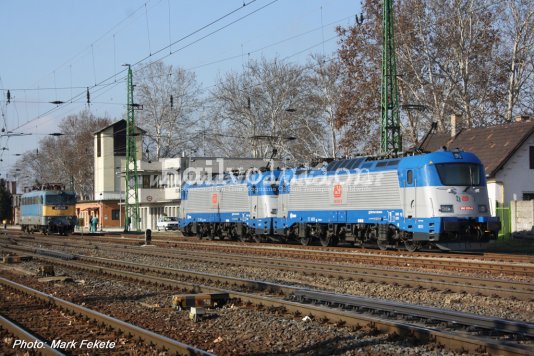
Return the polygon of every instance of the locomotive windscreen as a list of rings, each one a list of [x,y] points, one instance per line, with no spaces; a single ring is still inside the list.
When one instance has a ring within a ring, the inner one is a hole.
[[[443,185],[450,186],[480,186],[480,165],[476,164],[460,163],[446,163],[444,164],[437,164],[435,165],[437,169],[440,179]]]
[[[46,195],[45,198],[45,204],[51,205],[60,204],[74,204],[76,203],[76,199],[75,195],[71,194],[58,194],[56,195]]]

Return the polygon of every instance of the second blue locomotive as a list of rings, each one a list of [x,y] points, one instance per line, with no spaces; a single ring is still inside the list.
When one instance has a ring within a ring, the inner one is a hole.
[[[429,245],[443,249],[465,249],[495,237],[500,229],[499,219],[490,216],[484,167],[474,154],[456,150],[385,159],[366,157],[334,161],[320,169],[296,169],[272,170],[241,176],[228,175],[223,180],[188,184],[183,186],[180,226],[184,233],[210,237],[225,237],[259,241],[267,239],[297,240],[306,245],[317,239],[324,246],[335,246],[338,242],[375,243],[382,249],[404,245],[410,252]]]

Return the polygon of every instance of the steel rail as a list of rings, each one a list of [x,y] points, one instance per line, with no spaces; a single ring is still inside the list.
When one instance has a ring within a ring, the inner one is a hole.
[[[368,326],[379,330],[404,336],[410,335],[423,341],[433,341],[457,351],[497,353],[503,355],[531,355],[534,351],[533,347],[491,339],[486,337],[477,337],[458,334],[391,320],[382,319],[347,311],[304,304],[267,296],[257,295],[221,288],[189,283],[142,273],[120,270],[99,266],[93,266],[75,261],[65,261],[43,256],[36,256],[36,258],[41,259],[70,268],[74,268],[91,272],[102,275],[123,279],[140,281],[148,284],[182,289],[186,286],[190,289],[198,292],[215,293],[228,293],[231,298],[240,300],[244,303],[249,303],[263,307],[279,308],[287,312],[297,315],[309,315],[317,319],[350,325]],[[282,291],[286,288],[297,290],[293,287],[282,286],[271,288],[275,291]],[[500,324],[498,322],[492,330],[497,330]],[[212,279],[214,275],[208,275],[208,281]]]
[[[308,259],[313,255],[326,260],[335,260],[374,264],[380,264],[390,266],[432,268],[438,268],[446,270],[465,270],[496,273],[495,272],[513,275],[530,276],[534,275],[534,265],[507,264],[498,262],[472,261],[459,260],[453,261],[444,259],[423,257],[425,258],[401,256],[397,256],[362,254],[344,252],[328,252],[316,250],[297,250],[259,247],[241,246],[215,245],[184,243],[180,243],[180,245],[193,248],[204,251],[218,251],[228,253],[234,253],[241,250],[246,250],[261,256],[271,255],[275,253],[281,257],[287,257],[302,256]]]
[[[424,317],[428,319],[435,319],[445,321],[454,321],[458,322],[463,321],[465,325],[478,326],[482,327],[510,333],[520,333],[534,337],[534,324],[522,322],[515,322],[502,319],[482,316],[473,314],[458,312],[435,308],[381,300],[377,299],[353,297],[352,303],[357,303],[361,306],[380,310],[393,311],[397,309],[399,314],[403,314]],[[281,284],[231,277],[193,271],[163,267],[157,267],[149,265],[109,259],[98,257],[90,257],[79,255],[79,260],[94,263],[104,263],[105,265],[116,266],[137,270],[143,272],[150,272],[162,275],[171,275],[179,277],[190,277],[205,281],[215,281],[226,284],[242,286],[256,290],[272,293],[283,293],[287,295],[293,294],[298,295],[304,292],[315,293],[315,297],[321,294],[331,296],[335,295],[322,292],[308,290]],[[341,297],[348,299],[343,294]]]
[[[32,350],[37,354],[48,356],[64,356],[65,354],[53,348],[45,341],[34,335],[30,333],[22,327],[16,324],[10,320],[1,315],[0,316],[0,324],[1,328],[5,329],[7,332],[21,340],[28,342],[37,342],[43,345],[39,350]]]
[[[278,249],[286,249],[303,251],[307,251],[339,253],[355,253],[364,255],[395,256],[399,254],[409,254],[409,257],[426,258],[458,259],[463,260],[477,260],[483,262],[509,262],[534,263],[534,256],[491,253],[474,253],[458,251],[443,252],[441,251],[427,251],[409,252],[405,250],[388,250],[384,251],[377,248],[343,246],[337,247],[307,246],[302,246],[298,243],[275,243],[263,244],[262,247]],[[213,244],[237,246],[253,248],[257,248],[259,243],[253,242],[244,242],[232,240],[197,240],[197,244]],[[154,238],[151,240],[155,243],[169,244],[176,243],[192,243],[195,238],[175,236],[179,239],[172,239]],[[111,235],[99,237],[106,239],[118,239],[123,240],[127,239],[135,242],[141,239],[123,235],[119,238]]]
[[[458,324],[474,326],[486,329],[493,329],[497,331],[504,332],[522,334],[530,337],[534,337],[534,324],[501,319],[492,317],[478,316],[474,319],[472,314],[424,306],[417,306],[384,300],[379,300],[348,295],[341,295],[323,292],[306,290],[296,290],[294,294],[294,298],[348,307],[379,309],[383,311],[396,314],[400,314]]]
[[[141,339],[148,343],[152,343],[172,353],[183,355],[212,355],[204,351],[182,343],[164,336],[128,323],[123,321],[101,313],[50,295],[9,280],[0,276],[0,283],[8,287],[19,291],[37,298],[79,315],[82,315],[98,323],[102,323],[116,330],[118,330],[128,335],[132,335]]]
[[[251,257],[240,255],[222,255],[211,252],[196,252],[184,250],[174,250],[170,251],[161,248],[149,249],[133,246],[128,251],[149,256],[165,257],[172,259],[176,258],[197,261],[207,261],[212,263],[221,264],[271,268],[287,271],[299,272],[305,274],[315,274],[333,278],[339,277],[344,279],[377,283],[390,283],[403,286],[418,287],[463,293],[465,292],[477,295],[496,296],[528,301],[534,299],[534,284],[469,277],[440,275],[435,273],[404,271],[367,267],[344,265],[333,265],[317,262],[311,262],[263,257]],[[107,251],[112,250],[124,253],[124,247],[107,247]],[[77,247],[63,243],[62,246]],[[27,251],[32,251],[29,247]]]
[[[482,261],[468,261],[460,259],[452,261],[448,258],[443,258],[439,256],[433,257],[421,257],[375,254],[367,253],[328,251],[311,249],[281,248],[265,245],[260,247],[255,245],[251,246],[219,243],[212,244],[200,243],[196,243],[189,241],[173,241],[169,243],[203,251],[216,251],[228,253],[234,253],[242,251],[247,251],[262,256],[266,256],[276,254],[283,258],[302,257],[309,259],[310,255],[314,255],[321,259],[328,260],[337,260],[349,262],[365,263],[374,265],[379,264],[394,267],[408,267],[435,268],[447,270],[467,270],[472,271],[498,273],[523,276],[530,276],[534,275],[534,264],[511,264],[504,262]],[[110,239],[124,241],[126,238],[110,238],[100,239],[108,244]],[[132,239],[137,244],[143,241],[140,239]]]
[[[348,247],[332,247],[310,246],[301,246],[297,243],[293,245],[279,243],[275,245],[271,244],[265,244],[261,246],[265,248],[286,249],[296,251],[305,251],[358,254],[364,255],[387,256],[396,256],[400,253],[408,253],[412,257],[421,257],[446,259],[475,260],[482,262],[523,263],[534,263],[534,256],[493,253],[473,253],[457,251],[442,253],[444,252],[421,251],[417,252],[397,251],[384,251],[375,249]],[[88,236],[91,240],[106,241],[115,240],[123,242],[127,241],[136,244],[143,241],[143,237],[133,237],[130,235],[122,235],[118,236],[112,233],[108,235],[92,236],[80,234],[76,234],[77,237],[84,237]],[[189,237],[170,235],[165,238],[153,236],[152,242],[166,245],[176,243],[196,243]],[[221,246],[236,246],[254,248],[258,248],[257,243],[245,243],[238,241],[224,241],[216,240],[202,241],[198,240],[197,244],[217,244]],[[25,235],[18,231],[11,230],[10,234],[19,235],[24,238],[55,238],[52,236],[45,236]],[[66,237],[60,238],[64,241]]]
[[[306,292],[327,295],[331,297],[335,295],[322,292],[309,290],[286,285],[217,275],[171,268],[159,267],[98,257],[90,257],[79,255],[78,261],[86,261],[94,263],[99,263],[110,266],[118,266],[129,269],[129,271],[119,270],[72,261],[67,262],[57,261],[48,257],[36,256],[63,265],[78,268],[87,269],[101,273],[105,271],[115,276],[123,274],[146,277],[146,272],[168,276],[192,278],[202,281],[213,281],[228,285],[240,286],[270,293],[282,293],[286,295],[301,295]],[[358,302],[360,307],[391,311],[397,308],[399,314],[413,315],[447,322],[455,320],[459,323],[466,325],[487,328],[497,331],[509,333],[519,333],[534,337],[534,324],[482,316],[474,314],[451,311],[448,310],[387,301],[377,299],[353,297],[351,306]],[[155,280],[163,279],[156,276],[149,276]],[[142,273],[130,272],[131,268],[137,270]],[[347,298],[347,295],[336,295],[340,298]],[[195,288],[196,284],[189,284],[189,287]],[[212,291],[222,291],[216,288]],[[443,317],[438,316],[441,312]],[[491,320],[491,325],[487,323]]]
[[[370,282],[376,282],[393,283],[399,285],[417,286],[430,289],[435,289],[459,292],[469,292],[480,295],[510,297],[522,300],[534,300],[534,283],[519,282],[459,276],[448,276],[441,274],[425,272],[395,270],[371,267],[366,267],[337,264],[329,264],[318,262],[312,262],[264,257],[253,257],[231,254],[223,255],[211,252],[198,252],[183,250],[150,249],[150,250],[138,247],[131,247],[128,249],[143,255],[160,257],[185,259],[195,261],[206,261],[217,264],[238,265],[244,265],[254,267],[260,267],[275,268],[281,270],[299,272],[306,274],[315,274],[333,278],[340,277],[350,280],[358,280]]]

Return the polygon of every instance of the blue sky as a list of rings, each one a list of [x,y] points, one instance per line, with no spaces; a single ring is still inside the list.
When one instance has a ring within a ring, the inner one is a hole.
[[[6,106],[6,91],[1,90],[0,107],[7,130],[32,135],[17,137],[0,137],[0,145],[9,149],[1,151],[0,172],[3,178],[17,158],[15,154],[36,148],[40,138],[57,131],[57,123],[65,116],[76,113],[85,108],[85,87],[90,87],[92,102],[90,109],[95,115],[107,115],[118,120],[125,111],[126,84],[120,81],[124,76],[122,63],[141,64],[163,57],[163,62],[194,71],[202,87],[208,89],[215,84],[219,76],[230,71],[239,72],[247,59],[272,58],[276,57],[291,62],[304,63],[311,53],[324,53],[329,57],[336,49],[335,26],[353,24],[355,14],[360,12],[360,1],[349,0],[244,0],[226,0],[187,1],[169,0],[94,0],[90,1],[72,0],[20,0],[14,1],[0,0],[0,89],[11,89],[12,102]],[[78,94],[82,95],[73,102],[56,107],[48,102],[56,100],[67,101]],[[192,33],[228,14],[225,18],[192,35]],[[174,53],[169,56],[169,48],[162,49],[177,41],[170,47]]]

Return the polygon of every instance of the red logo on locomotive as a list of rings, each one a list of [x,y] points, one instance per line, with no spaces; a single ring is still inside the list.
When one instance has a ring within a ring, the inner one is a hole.
[[[212,196],[212,203],[213,205],[217,205],[218,201],[218,197],[217,193],[213,193]]]
[[[333,190],[334,198],[341,198],[342,194],[342,185],[340,184],[336,184]]]

